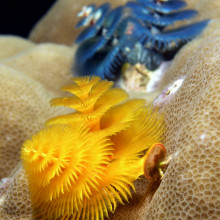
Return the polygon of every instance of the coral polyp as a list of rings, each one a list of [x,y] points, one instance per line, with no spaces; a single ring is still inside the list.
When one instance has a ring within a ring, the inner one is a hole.
[[[58,116],[49,120],[45,128],[24,143],[21,153],[24,167],[27,173],[32,202],[36,215],[43,219],[81,219],[85,220],[102,219],[110,212],[114,212],[118,204],[122,204],[128,200],[131,195],[131,188],[134,188],[134,181],[144,174],[143,168],[146,150],[152,145],[160,141],[164,130],[163,117],[146,105],[145,100],[138,99],[128,100],[128,96],[126,92],[121,89],[116,88],[112,88],[112,82],[104,81],[100,81],[99,77],[86,77],[82,78],[75,78],[72,85],[64,87],[63,90],[70,92],[74,96],[63,98],[58,98],[51,101],[53,105],[63,105],[77,110],[69,115]]]

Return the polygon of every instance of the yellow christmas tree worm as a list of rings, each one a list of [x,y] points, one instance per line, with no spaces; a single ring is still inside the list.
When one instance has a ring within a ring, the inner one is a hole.
[[[127,100],[128,96],[126,92],[121,89],[116,88],[112,88],[112,82],[104,81],[100,81],[99,77],[85,77],[73,79],[73,84],[62,88],[74,95],[66,98],[59,98],[52,100],[52,104],[66,106],[77,110],[70,114],[56,117],[49,120],[46,127],[33,137],[25,142],[21,152],[24,167],[28,176],[30,190],[32,202],[36,215],[39,215],[41,219],[81,219],[85,220],[102,219],[107,216],[109,211],[113,212],[118,204],[128,200],[131,195],[130,189],[134,187],[133,183],[139,176],[145,174],[143,169],[145,151],[153,144],[160,141],[164,128],[163,123],[163,118],[150,108],[145,106],[145,101],[140,99]]]

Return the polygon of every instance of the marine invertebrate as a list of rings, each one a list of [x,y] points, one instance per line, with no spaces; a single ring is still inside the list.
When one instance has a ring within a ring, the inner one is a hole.
[[[164,171],[167,166],[172,158],[172,155],[166,158],[166,150],[164,146],[160,143],[154,143],[147,152],[144,163],[144,173],[148,180],[156,180],[159,178],[163,178],[164,174]]]
[[[174,24],[175,22],[192,18],[198,13],[194,10],[179,10],[186,6],[185,2],[181,0],[173,1],[141,0],[127,2],[124,6],[120,6],[110,11],[110,5],[107,3],[95,8],[94,4],[83,9],[79,15],[84,17],[75,27],[87,26],[76,39],[76,43],[80,43],[75,56],[75,60],[73,69],[75,74],[84,75],[95,73],[102,78],[112,79],[117,78],[123,64],[127,62],[133,65],[139,63],[144,64],[148,70],[156,70],[164,60],[170,60],[181,47],[187,42],[198,35],[206,27],[208,20],[184,26],[171,30],[166,30],[166,27]],[[85,9],[88,13],[84,13]]]
[[[144,155],[146,150],[154,143],[160,141],[164,129],[163,122],[163,118],[150,108],[145,106],[145,101],[140,99],[126,100],[128,96],[126,92],[118,88],[111,88],[113,83],[106,81],[100,81],[99,77],[86,77],[82,78],[73,78],[75,84],[62,88],[75,96],[64,98],[59,98],[52,100],[52,104],[57,106],[60,105],[71,107],[77,111],[67,115],[59,116],[53,118],[47,122],[48,126],[32,137],[32,139],[25,142],[21,153],[24,167],[28,176],[30,191],[33,205],[37,214],[42,218],[55,219],[59,218],[68,219],[104,219],[104,216],[108,216],[109,211],[113,212],[118,204],[128,200],[131,195],[131,188],[134,188],[133,182],[143,173]]]

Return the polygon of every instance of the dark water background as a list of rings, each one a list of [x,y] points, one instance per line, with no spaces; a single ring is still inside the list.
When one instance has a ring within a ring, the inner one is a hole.
[[[5,34],[16,35],[24,37],[27,37],[31,29],[44,14],[45,14],[55,1],[56,0],[0,0],[0,34]]]

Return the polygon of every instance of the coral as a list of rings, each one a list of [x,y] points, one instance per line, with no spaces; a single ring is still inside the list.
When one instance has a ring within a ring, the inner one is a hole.
[[[64,81],[60,76],[60,82],[55,77],[60,75],[59,69],[63,71],[68,69],[67,64],[72,62],[72,49],[65,47],[56,45],[48,44],[36,46],[32,43],[19,38],[20,37],[0,36],[0,43],[2,43],[1,58],[1,62],[10,63],[15,69],[9,67],[5,65],[0,64],[0,76],[1,80],[0,85],[0,137],[1,141],[0,146],[0,179],[2,180],[0,183],[0,219],[12,219],[29,218],[29,210],[31,206],[28,199],[23,200],[22,197],[28,198],[28,188],[26,184],[26,180],[24,175],[11,174],[12,170],[16,167],[20,160],[20,149],[24,141],[43,127],[45,120],[54,115],[68,113],[68,110],[61,107],[51,108],[49,104],[49,100],[54,97],[55,91],[57,90],[57,94],[63,94],[55,87],[52,91],[47,90],[43,85],[32,78],[30,72],[34,71],[36,76],[40,74],[42,82],[52,82],[57,83],[58,89]],[[20,60],[19,71],[16,69],[16,65],[7,61],[11,59],[16,63],[18,59]],[[49,70],[52,70],[53,77],[48,78]],[[23,55],[30,53],[32,54],[25,60]],[[51,62],[45,57],[46,53],[49,59],[51,56]],[[34,63],[31,58],[38,57]],[[51,49],[50,56],[48,56],[48,49]],[[53,71],[53,66],[57,68],[58,71]],[[20,168],[16,173],[23,172]],[[24,71],[28,64],[30,68]],[[44,56],[44,60],[39,58]],[[66,76],[69,73],[65,71]],[[10,191],[10,197],[7,195]],[[55,65],[59,62],[59,66]],[[10,54],[13,57],[9,58]],[[21,63],[23,64],[23,70]],[[48,62],[46,66],[46,61]]]
[[[60,87],[67,84],[71,77],[70,68],[71,70],[71,60],[73,56],[73,51],[72,49],[62,45],[48,44],[40,44],[21,53],[17,56],[13,56],[8,58],[1,61],[0,62],[1,63],[7,66],[15,69],[20,72],[24,73],[32,77],[37,81],[41,83],[45,88],[51,91],[55,96],[60,94]]]
[[[0,36],[0,49],[1,47],[0,56],[0,60],[4,59],[17,54],[21,52],[34,47],[35,45],[34,43],[25,39],[19,37],[11,36],[3,35],[5,36]]]
[[[25,142],[21,152],[24,167],[28,176],[29,186],[33,205],[37,216],[49,219],[66,218],[76,219],[80,218],[85,219],[104,219],[104,216],[108,216],[109,211],[114,212],[118,203],[123,204],[123,200],[127,201],[131,193],[129,188],[134,188],[133,182],[141,175],[143,175],[145,157],[143,152],[147,149],[154,143],[159,141],[164,129],[162,117],[145,106],[145,101],[140,99],[135,99],[126,101],[128,94],[121,89],[115,88],[111,88],[113,82],[102,81],[97,77],[86,77],[82,78],[73,78],[75,84],[62,88],[75,96],[71,97],[54,99],[51,104],[58,105],[62,105],[76,109],[76,112],[66,115],[54,117],[47,123],[51,126],[46,127],[33,137]],[[147,160],[149,164],[149,157],[147,153]]]
[[[86,26],[84,30],[80,33],[75,42],[80,45],[77,49],[74,59],[73,72],[79,75],[95,74],[99,76],[103,79],[114,79],[119,77],[119,73],[124,63],[129,63],[133,65],[139,63],[145,65],[148,70],[154,70],[158,68],[164,60],[171,60],[177,51],[186,43],[200,34],[207,25],[209,21],[207,20],[180,27],[176,29],[168,30],[166,28],[178,21],[190,19],[198,13],[193,10],[180,10],[187,4],[183,1],[167,1],[163,2],[151,1],[134,1],[110,10],[110,4],[105,3],[98,7],[95,4],[85,7],[79,14],[82,18],[76,26],[77,27]]]
[[[195,8],[199,13],[199,15],[192,20],[197,21],[205,19],[210,18],[214,19],[219,18],[219,11],[220,3],[219,1],[215,1],[210,4],[210,1],[208,0],[187,0],[188,5],[191,7]]]
[[[164,113],[167,128],[164,137],[163,142],[169,154],[174,154],[162,181],[159,187],[154,191],[155,193],[152,198],[151,191],[147,187],[140,197],[139,201],[131,206],[120,207],[115,213],[112,219],[128,220],[139,219],[217,219],[219,218],[219,154],[219,132],[220,128],[219,117],[219,104],[220,80],[219,76],[220,68],[220,60],[218,55],[220,51],[220,33],[217,31],[210,36],[204,38],[200,45],[197,46],[178,72],[179,77],[184,76],[184,80],[178,89],[161,107],[160,111]],[[174,77],[170,83],[178,78]]]
[[[30,199],[28,184],[27,178],[26,177],[25,172],[20,163],[19,163],[13,172],[12,176],[8,179],[7,179],[9,187],[10,187],[8,191],[6,192],[3,198],[0,194],[0,199],[5,202],[1,205],[0,206],[0,219],[9,220],[16,220],[20,219],[24,220],[33,219],[32,216],[32,207]]]
[[[219,120],[220,116],[219,105],[220,80],[219,76],[220,66],[220,60],[217,55],[220,51],[220,37],[219,33],[206,39],[202,44],[198,46],[179,73],[180,75],[184,75],[185,79],[182,85],[176,93],[175,97],[161,109],[165,114],[166,120],[169,126],[164,140],[168,148],[169,152],[175,152],[175,157],[169,167],[169,171],[167,170],[166,180],[157,192],[152,202],[153,206],[149,207],[149,218],[154,217],[156,219],[162,218],[163,212],[169,220],[179,215],[181,218],[196,219],[219,219],[219,188],[217,187],[220,182],[219,177],[219,146],[220,142],[219,137],[219,132],[220,126]],[[178,125],[174,120],[178,116]],[[168,188],[170,193],[163,191]],[[174,206],[169,211],[169,205]],[[172,113],[167,111],[172,108]],[[170,205],[168,201],[172,201]]]
[[[179,70],[183,68],[183,67],[190,58],[191,60],[191,55],[195,49],[199,47],[199,45],[203,43],[207,38],[207,37],[211,35],[216,35],[214,36],[218,37],[220,33],[218,29],[220,28],[220,18],[212,20],[208,26],[201,35],[197,39],[190,42],[179,51],[178,56],[176,56],[171,64],[164,73],[157,85],[158,89],[163,89],[170,83],[175,79],[179,79],[185,75],[181,75]]]
[[[151,185],[147,179],[142,177],[134,182],[136,191],[131,193],[133,198],[129,200],[129,204],[118,206],[114,214],[110,215],[110,219],[130,220],[155,219],[219,219],[219,140],[219,65],[219,27],[220,20],[215,18],[208,26],[201,36],[183,47],[176,56],[171,66],[159,83],[159,92],[166,91],[177,79],[185,79],[176,93],[166,94],[165,99],[156,104],[162,103],[160,110],[164,113],[167,127],[166,137],[163,142],[169,154],[175,153],[160,185]],[[26,178],[23,168],[19,167],[15,173],[9,174],[19,159],[19,153],[22,142],[43,127],[43,123],[51,114],[56,115],[62,113],[50,108],[47,103],[49,99],[53,97],[42,85],[24,74],[10,68],[1,66],[1,90],[0,101],[4,104],[0,106],[1,128],[0,162],[4,162],[3,171],[4,182],[0,184],[0,192],[4,192],[0,199],[0,220],[31,220],[29,192]],[[44,19],[39,23],[37,32],[32,32],[40,41],[58,41],[70,44],[78,32],[74,32],[74,18],[79,8],[75,8],[75,14],[71,10],[72,1],[60,0]],[[214,17],[219,17],[219,1],[199,0],[187,0],[188,7],[198,10],[198,15],[195,19],[201,20]],[[2,47],[1,55],[12,45],[8,40]],[[141,98],[145,97],[149,100],[155,99],[150,94],[142,93]],[[63,21],[69,16],[71,17],[68,24]],[[28,96],[34,92],[37,92],[32,97]],[[55,80],[56,76],[52,76],[51,81]],[[25,102],[25,95],[30,98]],[[136,94],[129,92],[134,98]],[[40,77],[47,77],[45,73]],[[5,58],[10,55],[6,52]],[[55,65],[51,61],[51,66]],[[37,115],[35,111],[40,111]],[[59,17],[60,13],[64,16]],[[44,32],[38,32],[44,29]]]

